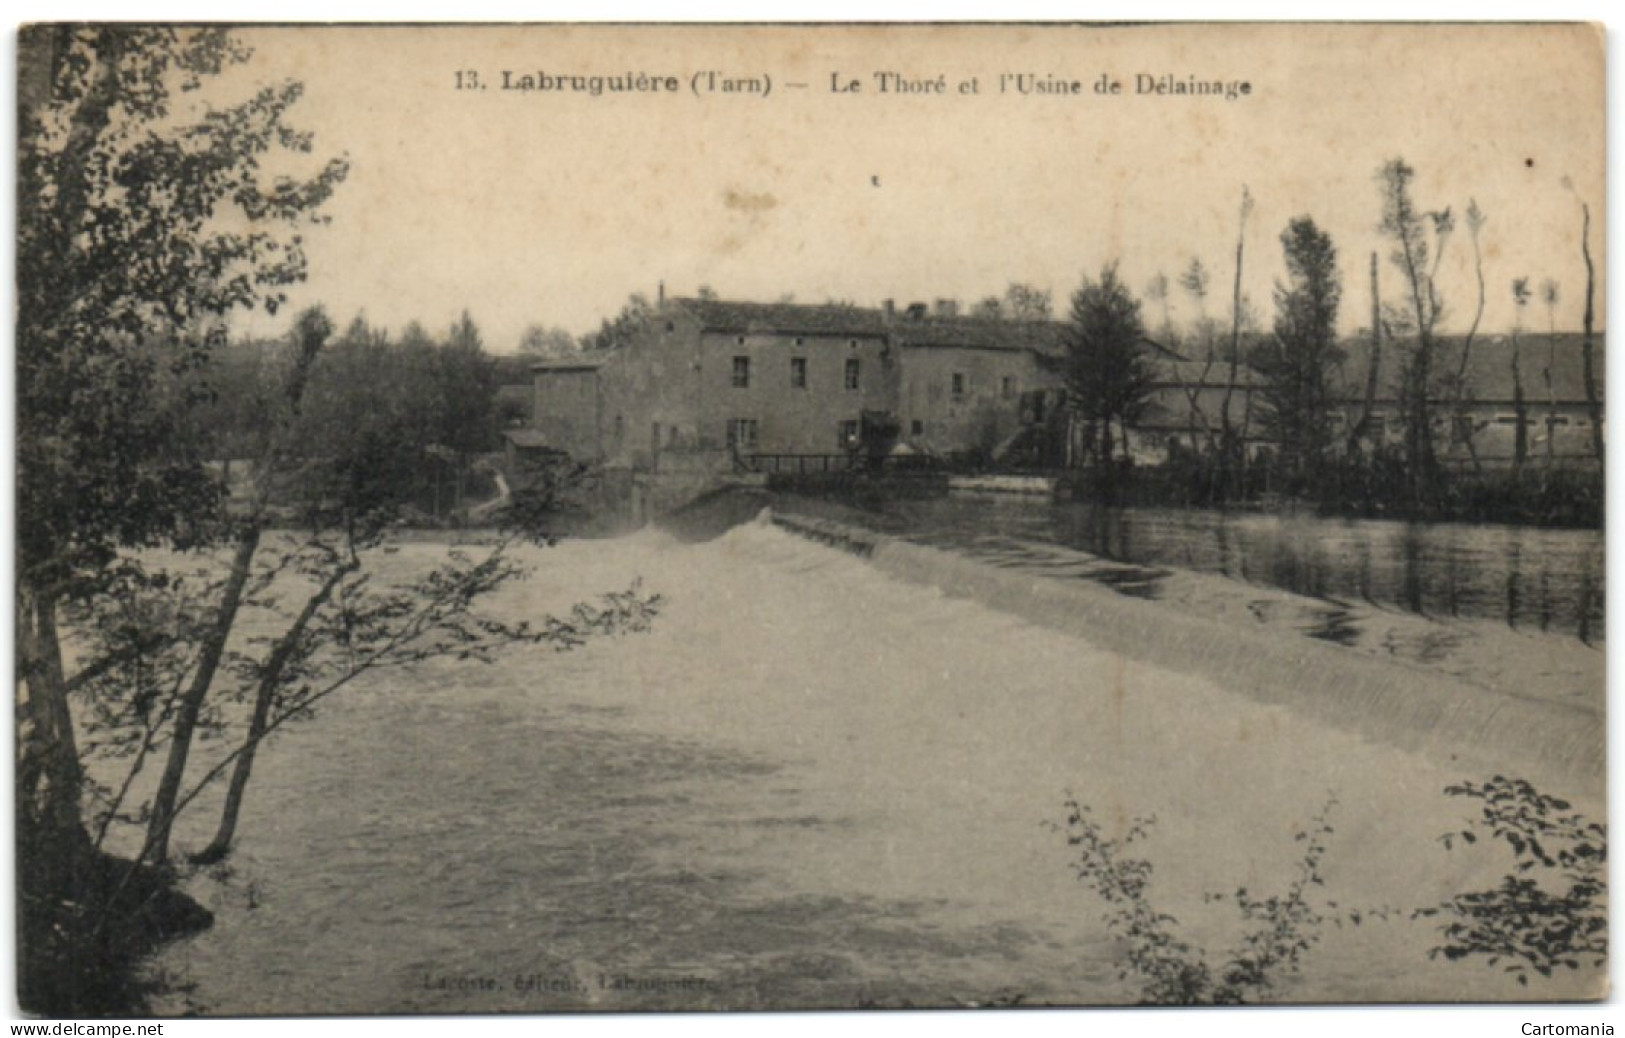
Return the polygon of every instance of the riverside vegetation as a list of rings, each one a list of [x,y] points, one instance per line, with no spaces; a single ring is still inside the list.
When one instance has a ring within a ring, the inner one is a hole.
[[[1429,957],[1474,961],[1505,971],[1526,987],[1531,973],[1549,977],[1558,969],[1603,968],[1607,957],[1606,828],[1571,809],[1569,801],[1542,793],[1527,781],[1498,775],[1481,784],[1466,782],[1445,788],[1444,795],[1477,801],[1481,813],[1465,828],[1439,837],[1445,851],[1483,840],[1504,842],[1514,853],[1514,868],[1494,888],[1457,894],[1442,903],[1403,910],[1390,906],[1350,907],[1315,892],[1326,885],[1322,871],[1331,835],[1335,797],[1293,839],[1303,847],[1292,880],[1282,892],[1262,896],[1243,887],[1229,893],[1207,893],[1205,901],[1233,903],[1246,926],[1239,944],[1218,960],[1181,932],[1178,918],[1158,908],[1150,893],[1154,866],[1131,849],[1147,837],[1155,818],[1133,818],[1119,836],[1109,836],[1086,804],[1069,795],[1064,824],[1056,826],[1074,852],[1076,877],[1104,904],[1103,922],[1122,947],[1118,978],[1135,982],[1140,1003],[1164,1005],[1229,1005],[1269,1001],[1323,936],[1326,927],[1406,916],[1438,920],[1439,943],[1428,951]]]

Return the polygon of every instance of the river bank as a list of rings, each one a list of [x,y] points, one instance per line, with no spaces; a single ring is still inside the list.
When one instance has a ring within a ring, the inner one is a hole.
[[[1089,640],[889,573],[853,556],[754,521],[697,545],[654,531],[615,541],[571,542],[534,554],[535,576],[500,593],[503,615],[536,617],[639,578],[667,603],[651,634],[593,644],[572,654],[513,654],[488,667],[446,664],[369,680],[263,757],[228,887],[194,889],[216,911],[218,926],[165,952],[157,965],[195,981],[194,1000],[214,1013],[542,1011],[564,1009],[761,1008],[1133,1001],[1097,899],[1077,882],[1059,824],[1069,790],[1114,829],[1141,815],[1159,819],[1142,851],[1154,867],[1153,900],[1214,956],[1238,941],[1244,926],[1207,892],[1282,890],[1294,874],[1297,832],[1335,796],[1325,895],[1345,905],[1408,909],[1499,882],[1511,856],[1491,845],[1445,851],[1436,837],[1465,824],[1472,806],[1441,795],[1445,785],[1488,774],[1370,739],[1178,669],[1130,659]],[[1403,916],[1367,926],[1325,926],[1303,972],[1277,990],[1281,1001],[1505,1000],[1596,997],[1597,974],[1563,972],[1525,988],[1482,964],[1429,959],[1436,924]],[[1600,792],[1553,787],[1592,817],[1603,818]],[[408,545],[394,564],[424,565],[434,546]]]

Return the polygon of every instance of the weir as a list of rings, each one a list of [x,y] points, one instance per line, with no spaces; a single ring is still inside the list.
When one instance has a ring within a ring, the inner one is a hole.
[[[1597,711],[1566,703],[1516,696],[1399,660],[1376,659],[1308,637],[1292,638],[1220,622],[1161,604],[1122,596],[1103,588],[1002,569],[946,551],[911,543],[840,522],[772,511],[770,521],[789,532],[861,556],[887,574],[975,601],[1079,638],[1131,660],[1203,677],[1234,693],[1287,708],[1344,731],[1420,754],[1475,780],[1503,773],[1579,794],[1601,795],[1605,785],[1606,737],[1604,717]]]

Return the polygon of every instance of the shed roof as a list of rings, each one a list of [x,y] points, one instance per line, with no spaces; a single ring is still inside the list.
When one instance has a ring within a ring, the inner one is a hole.
[[[1049,321],[1020,321],[957,316],[911,316],[907,311],[889,314],[880,309],[837,304],[764,303],[682,298],[668,303],[691,314],[704,330],[737,333],[770,333],[841,337],[885,337],[901,345],[922,348],[960,348],[1060,352],[1065,325]]]
[[[1025,321],[967,317],[928,317],[919,318],[898,317],[890,330],[894,338],[904,346],[930,348],[959,348],[1015,351],[1032,350],[1047,354],[1058,354],[1064,350],[1064,325],[1050,321]]]
[[[1484,402],[1512,402],[1515,390],[1512,361],[1516,352],[1525,398],[1533,404],[1554,397],[1559,401],[1578,402],[1585,400],[1583,335],[1571,333],[1524,333],[1515,343],[1509,335],[1479,335],[1473,339],[1465,370],[1469,399]],[[1334,378],[1344,396],[1363,396],[1372,348],[1368,341],[1347,341],[1342,344],[1346,356]],[[1414,339],[1384,342],[1379,367],[1379,395],[1389,400],[1398,397],[1404,362],[1414,348]],[[1433,367],[1436,377],[1453,376],[1460,368],[1466,344],[1464,335],[1439,338]],[[1595,337],[1593,356],[1595,380],[1599,399],[1604,396],[1606,364],[1603,335]]]
[[[531,364],[531,371],[536,372],[548,371],[553,372],[588,371],[596,370],[605,364],[613,352],[612,350],[602,350],[565,357],[550,358]]]
[[[844,305],[813,305],[786,303],[763,303],[684,298],[671,300],[671,304],[692,314],[704,330],[734,332],[758,332],[765,331],[821,335],[880,336],[886,329],[880,311]]]
[[[502,435],[516,447],[526,449],[558,450],[547,439],[541,430],[532,428],[506,429]]]

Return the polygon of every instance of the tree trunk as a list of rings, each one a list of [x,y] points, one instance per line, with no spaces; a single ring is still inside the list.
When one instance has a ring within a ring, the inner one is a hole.
[[[1456,374],[1454,389],[1454,419],[1456,426],[1451,432],[1453,436],[1459,432],[1476,474],[1482,474],[1482,464],[1476,451],[1470,413],[1466,405],[1467,395],[1467,373],[1476,334],[1481,322],[1486,302],[1485,282],[1478,230],[1475,225],[1472,230],[1474,251],[1477,300],[1473,321],[1465,336]],[[1469,220],[1476,209],[1476,202],[1474,209],[1469,209]]]
[[[1521,377],[1520,346],[1515,331],[1513,339],[1513,350],[1511,364],[1514,387],[1515,436],[1514,445],[1514,472],[1521,472],[1528,456],[1527,407]]]
[[[159,865],[168,858],[168,846],[194,730],[237,617],[280,468],[279,461],[298,418],[310,371],[331,329],[323,315],[312,310],[297,322],[297,356],[282,388],[288,407],[269,437],[256,470],[255,500],[249,516],[243,523],[216,619],[202,646],[195,674],[177,708],[169,756],[154,801],[142,858]]]
[[[1221,412],[1225,456],[1222,463],[1226,474],[1224,493],[1227,498],[1234,494],[1232,465],[1239,463],[1240,473],[1245,473],[1245,447],[1236,443],[1236,435],[1231,416],[1231,405],[1239,374],[1240,357],[1241,303],[1241,288],[1243,273],[1245,228],[1246,217],[1251,205],[1250,197],[1244,187],[1243,199],[1236,251],[1236,267],[1233,285],[1231,338],[1228,377]]]
[[[1367,375],[1361,419],[1350,427],[1348,442],[1348,453],[1352,454],[1358,449],[1359,438],[1368,426],[1374,409],[1379,383],[1382,334],[1378,272],[1378,256],[1374,251],[1370,257],[1370,289],[1372,308],[1372,346]]]
[[[1545,425],[1546,457],[1545,463],[1548,471],[1556,465],[1555,447],[1558,409],[1553,373],[1556,355],[1555,323],[1549,311],[1548,362],[1543,372],[1543,377],[1548,393],[1548,413]]]
[[[243,798],[250,778],[258,746],[267,732],[271,706],[283,674],[309,624],[345,576],[358,568],[353,560],[332,572],[318,590],[307,602],[290,628],[276,644],[267,660],[259,681],[248,733],[234,765],[217,832],[209,845],[191,859],[198,864],[212,864],[225,858],[231,847]]]
[[[56,594],[22,586],[17,621],[20,676],[26,687],[26,718],[33,731],[25,737],[19,732],[17,805],[19,821],[44,839],[71,845],[88,842],[80,810],[83,775],[78,753],[56,621]]]
[[[1593,261],[1589,249],[1589,236],[1590,218],[1588,205],[1582,204],[1583,219],[1582,250],[1587,272],[1585,309],[1584,307],[1582,351],[1584,384],[1592,430],[1593,448],[1600,474],[1605,468],[1604,455],[1603,410],[1597,391],[1594,362],[1594,306],[1595,274]]]
[[[215,620],[202,647],[196,671],[177,708],[169,755],[153,804],[146,842],[140,857],[158,865],[166,860],[176,804],[183,780],[192,739],[204,700],[211,686],[237,615],[260,538],[258,522],[252,522],[241,534]]]

